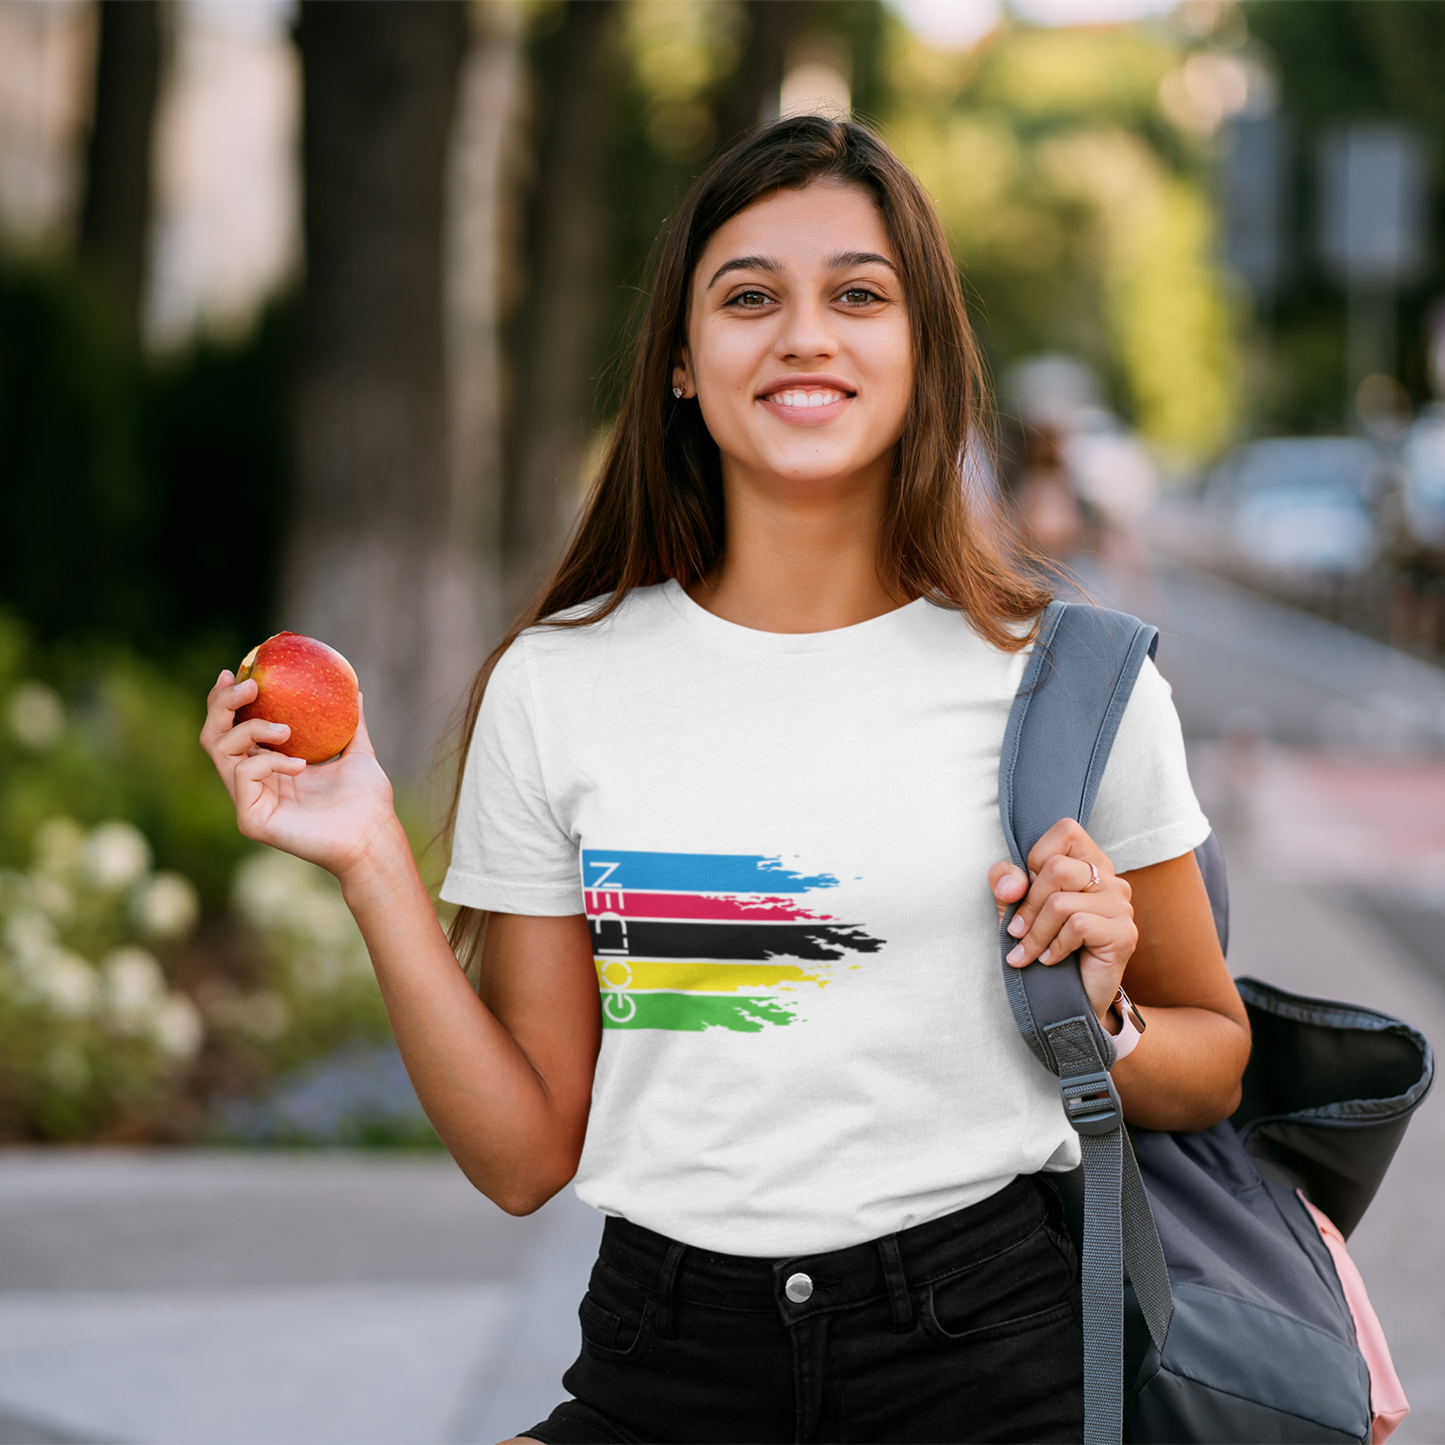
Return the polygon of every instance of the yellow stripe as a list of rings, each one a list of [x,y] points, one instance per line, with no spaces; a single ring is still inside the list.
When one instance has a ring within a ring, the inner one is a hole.
[[[733,993],[743,989],[774,988],[804,983],[826,986],[827,979],[796,965],[779,963],[684,962],[613,958],[594,958],[600,986],[606,992],[635,989],[717,993]]]

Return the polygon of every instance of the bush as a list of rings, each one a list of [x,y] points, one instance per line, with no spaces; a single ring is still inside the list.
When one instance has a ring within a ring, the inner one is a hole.
[[[53,1140],[105,1137],[145,1140],[192,1138],[239,1099],[263,1109],[274,1094],[279,1123],[222,1129],[233,1137],[302,1140],[314,1126],[287,1123],[286,1089],[307,1100],[320,1088],[339,1141],[414,1143],[434,1140],[411,1095],[392,1086],[399,1061],[357,1067],[353,1050],[381,1058],[390,1042],[388,1022],[359,932],[331,875],[298,859],[253,845],[238,834],[230,799],[199,744],[205,684],[168,674],[120,649],[39,653],[18,623],[0,614],[0,1136]],[[306,1066],[335,1056],[349,1064],[317,1086]],[[365,1096],[349,1114],[343,1098],[354,1085]]]
[[[208,911],[225,906],[235,869],[251,847],[237,832],[230,800],[197,741],[204,716],[204,683],[180,681],[118,648],[80,650],[51,647],[42,657],[20,624],[0,613],[0,866],[26,867],[37,830],[51,816],[70,816],[88,827],[110,818],[126,819],[147,836],[162,868],[184,873],[195,884]]]
[[[170,988],[153,948],[173,945],[192,931],[198,916],[198,900],[190,883],[178,874],[152,872],[150,847],[137,829],[119,820],[85,831],[72,819],[56,816],[38,829],[29,870],[0,869],[0,1130],[13,1137],[72,1139],[99,1132],[125,1112],[145,1107],[167,1089],[200,1048],[205,1028],[192,1000]]]
[[[262,989],[248,995],[223,984],[209,985],[200,997],[203,1009],[218,1029],[235,1029],[265,1054],[271,1069],[286,1069],[311,1059],[327,1056],[354,1039],[388,1039],[389,1025],[361,935],[331,874],[289,855],[267,849],[253,854],[238,871],[233,897],[235,914],[258,938],[263,956]]]

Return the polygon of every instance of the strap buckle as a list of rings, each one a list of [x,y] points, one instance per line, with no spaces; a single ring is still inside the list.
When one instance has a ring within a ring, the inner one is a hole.
[[[1060,1090],[1067,1119],[1076,1132],[1085,1135],[1100,1135],[1110,1133],[1122,1125],[1122,1104],[1110,1074],[1105,1071],[1060,1080]]]

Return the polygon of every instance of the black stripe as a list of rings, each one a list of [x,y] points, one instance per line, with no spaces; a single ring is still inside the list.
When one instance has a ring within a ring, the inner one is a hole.
[[[782,957],[821,961],[840,958],[847,952],[876,953],[886,941],[869,935],[854,926],[814,922],[790,923],[733,923],[709,921],[664,921],[628,920],[624,936],[619,920],[590,920],[594,949],[601,953],[660,959],[761,960]]]

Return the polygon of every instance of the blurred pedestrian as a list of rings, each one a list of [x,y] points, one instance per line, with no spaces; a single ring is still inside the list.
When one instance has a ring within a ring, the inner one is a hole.
[[[1078,1285],[1051,1173],[1080,1158],[1055,1086],[1019,1038],[996,961],[999,915],[1017,901],[1012,965],[1079,953],[1088,999],[1122,1054],[1113,1074],[1129,1120],[1153,1129],[1203,1129],[1234,1109],[1249,1039],[1191,850],[1206,836],[1167,687],[1147,663],[1123,717],[1091,824],[1053,827],[1021,870],[1007,862],[996,802],[1002,733],[1047,593],[995,550],[981,487],[960,487],[959,461],[979,399],[981,370],[943,233],[922,188],[873,134],[855,123],[795,116],[759,130],[709,167],[682,203],[668,233],[614,440],[571,546],[541,596],[477,678],[444,897],[462,906],[447,946],[363,729],[339,760],[313,769],[267,748],[281,733],[232,714],[254,691],[221,674],[203,738],[234,794],[242,831],[336,872],[368,943],[404,1059],[432,1121],[475,1185],[512,1213],[531,1212],[568,1183],[609,1218],[582,1312],[583,1352],[562,1382],[573,1395],[525,1436],[542,1441],[1079,1439],[1082,1404]],[[1145,1037],[1121,987],[1149,1012]]]
[[[1027,428],[1023,431],[1024,461],[1013,482],[1011,496],[1022,541],[1032,551],[1055,562],[1065,562],[1079,551],[1085,541],[1085,515],[1063,456],[1058,436],[1051,427]]]

